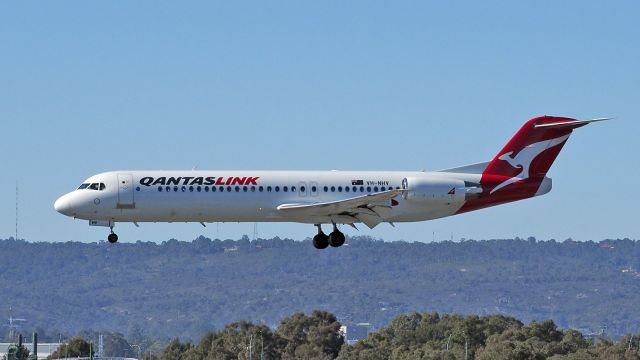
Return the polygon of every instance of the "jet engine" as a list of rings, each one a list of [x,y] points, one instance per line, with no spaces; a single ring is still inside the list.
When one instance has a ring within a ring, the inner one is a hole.
[[[470,199],[477,198],[481,195],[482,191],[480,184],[456,179],[431,177],[408,177],[402,180],[402,187],[406,190],[403,194],[403,198],[409,201],[434,203],[448,205],[452,203],[460,203]]]

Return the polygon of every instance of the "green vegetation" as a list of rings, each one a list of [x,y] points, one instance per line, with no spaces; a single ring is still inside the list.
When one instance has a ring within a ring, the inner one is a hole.
[[[466,359],[491,360],[506,359],[557,359],[640,359],[640,339],[637,334],[634,341],[627,335],[617,342],[602,338],[595,342],[584,337],[580,332],[574,330],[560,331],[552,320],[546,320],[539,323],[534,321],[525,326],[515,318],[494,315],[490,316],[470,316],[448,315],[441,316],[437,313],[415,313],[398,316],[389,326],[369,335],[368,338],[352,346],[344,346],[337,359],[345,360],[365,359],[369,360]]]
[[[58,349],[47,358],[52,359],[57,359],[62,357],[66,358],[81,357],[90,357],[91,352],[95,353],[95,350],[91,351],[91,344],[84,339],[84,338],[80,336],[76,336],[61,345]]]
[[[336,358],[343,344],[343,339],[339,332],[340,325],[334,315],[321,311],[315,311],[310,315],[299,313],[284,319],[275,331],[263,325],[256,325],[249,322],[236,322],[225,326],[223,330],[208,333],[201,339],[199,344],[182,343],[177,339],[172,341],[160,356],[160,360],[193,359],[257,359],[261,356],[265,359],[316,359],[327,360]]]
[[[42,341],[57,341],[61,334],[78,334],[82,328],[130,335],[132,329],[137,329],[139,339],[132,343],[139,344],[149,338],[166,342],[175,337],[194,341],[211,329],[221,329],[240,318],[271,328],[278,328],[281,319],[290,314],[320,309],[334,313],[342,324],[369,322],[377,329],[387,325],[396,317],[411,311],[485,315],[496,314],[515,317],[526,323],[551,319],[562,329],[577,329],[586,335],[604,333],[614,339],[638,330],[640,291],[640,242],[625,239],[598,242],[550,241],[523,239],[426,243],[386,242],[365,238],[351,238],[343,248],[318,251],[307,241],[274,239],[251,241],[215,240],[201,237],[191,242],[169,241],[161,243],[35,243],[0,239],[0,318],[8,318],[7,308],[14,306],[14,316],[27,319],[22,328],[28,334],[37,327],[46,329],[46,334],[40,332]]]
[[[207,333],[197,345],[175,339],[158,355],[145,354],[145,360],[272,359],[292,360],[296,359],[319,360],[401,360],[452,359],[504,360],[571,359],[577,360],[598,359],[640,359],[640,334],[633,336],[625,336],[617,342],[604,338],[589,339],[576,330],[559,330],[553,321],[532,322],[526,325],[513,318],[498,315],[482,316],[440,315],[436,313],[412,313],[399,316],[392,321],[390,325],[370,334],[367,338],[351,346],[344,344],[335,315],[320,311],[315,311],[310,315],[299,313],[284,319],[275,330],[245,321],[229,324],[221,330]]]
[[[0,358],[2,360],[30,360],[30,350],[23,345],[18,347],[18,343],[8,347],[6,354]]]
[[[526,325],[512,317],[497,315],[441,315],[437,312],[404,314],[393,319],[389,325],[369,334],[366,338],[352,345],[345,343],[340,323],[332,313],[316,310],[309,314],[297,313],[281,320],[275,329],[246,321],[233,322],[218,330],[207,332],[197,344],[175,338],[158,350],[141,346],[140,358],[147,360],[190,360],[231,359],[292,360],[296,359],[319,360],[444,360],[465,359],[490,360],[538,360],[547,359],[562,360],[617,359],[640,360],[640,334],[628,334],[615,341],[603,336],[587,336],[576,330],[560,330],[552,320],[533,321]],[[88,357],[92,350],[90,340],[96,333],[85,331],[64,343],[49,359],[56,359],[60,357]],[[105,352],[115,353],[106,347],[130,347],[129,343],[119,334],[109,334],[105,340]]]

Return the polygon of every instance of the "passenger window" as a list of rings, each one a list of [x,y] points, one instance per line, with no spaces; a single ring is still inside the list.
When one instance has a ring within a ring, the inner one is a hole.
[[[315,193],[316,193],[317,189],[317,187],[316,186],[312,186],[312,192]],[[304,187],[303,190],[304,192]]]
[[[158,186],[158,191],[160,192],[164,191],[163,190],[162,186]]]
[[[186,186],[182,186],[181,189],[182,192],[185,192],[186,190]]]
[[[201,186],[197,186],[197,188],[196,188],[198,192],[201,192],[202,188]]]
[[[209,187],[207,186],[204,187],[205,192],[208,192],[209,191]]]
[[[352,189],[353,192],[357,192],[357,187],[355,186],[353,186]]]
[[[378,186],[374,187],[374,192],[378,192],[378,187],[376,187]]]
[[[325,191],[323,192],[328,192],[328,187],[326,186],[324,186],[323,190]]]
[[[224,187],[222,186],[219,187],[219,192],[224,192]],[[230,191],[230,187],[228,187],[229,192]]]
[[[351,189],[347,186],[345,186],[345,192],[349,192],[350,190]]]
[[[381,191],[386,191],[386,187],[382,186],[384,187],[381,187]]]
[[[331,188],[331,192],[335,192],[335,186],[332,186]]]
[[[251,186],[251,192],[255,192],[256,191],[256,187],[255,186]]]
[[[271,192],[272,191],[272,187],[270,186],[267,187],[267,192]]]
[[[174,192],[177,192],[178,190],[178,186],[174,186]]]
[[[259,186],[258,190],[259,188],[259,192],[263,192],[264,189],[263,186]]]
[[[360,188],[360,192],[364,192],[364,188],[362,185]]]
[[[193,192],[194,188],[193,186],[190,186],[189,189],[190,192]]]
[[[275,192],[279,192],[280,189],[279,186],[275,186],[275,190],[274,188]]]
[[[243,186],[243,192],[247,192],[248,188],[247,186]]]
[[[140,191],[140,187],[138,187],[140,186],[136,187],[136,191]]]
[[[338,192],[342,192],[342,186],[339,186],[338,188]]]
[[[371,192],[371,187],[367,187],[367,192]]]
[[[305,186],[301,186],[300,191],[304,193],[306,190]],[[316,192],[315,191],[315,187],[312,187],[312,191]]]
[[[232,191],[232,187],[231,186],[227,186],[227,192],[231,192]]]
[[[295,186],[292,186],[291,189],[292,192],[295,192],[296,190]]]
[[[165,190],[167,191],[165,192],[169,192],[170,190],[170,186],[166,186]]]

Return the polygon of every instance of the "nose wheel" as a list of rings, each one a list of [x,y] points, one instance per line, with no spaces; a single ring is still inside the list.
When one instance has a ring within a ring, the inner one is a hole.
[[[338,247],[342,246],[345,242],[345,235],[337,229],[336,224],[333,224],[333,230],[328,236],[323,232],[319,223],[315,225],[318,229],[318,234],[313,237],[313,244],[316,249],[324,249],[329,246],[334,247]]]
[[[111,232],[108,236],[108,238],[107,238],[109,243],[116,243],[118,240],[118,236],[117,234],[113,232],[113,228],[111,226]]]

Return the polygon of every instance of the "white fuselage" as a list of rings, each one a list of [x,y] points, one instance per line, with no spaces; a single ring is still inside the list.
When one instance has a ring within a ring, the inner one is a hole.
[[[339,247],[345,243],[345,236],[336,225],[361,223],[372,229],[380,223],[411,222],[440,218],[546,194],[552,189],[552,180],[545,175],[574,129],[605,119],[578,120],[562,117],[543,116],[526,121],[501,150],[489,161],[434,172],[293,171],[116,171],[99,174],[89,178],[76,190],[59,198],[54,205],[56,211],[71,217],[89,220],[90,225],[111,227],[108,242],[117,242],[118,236],[113,231],[115,222],[221,222],[295,222],[315,224],[319,230],[313,239],[313,246],[321,250],[328,246]],[[321,224],[334,224],[330,235],[324,234]]]
[[[337,223],[350,224],[360,222],[355,217],[341,214],[321,215],[323,214],[279,210],[280,206],[290,204],[300,205],[325,203],[344,200],[406,187],[406,178],[415,183],[424,184],[417,193],[408,192],[408,196],[398,196],[379,206],[375,213],[382,218],[382,222],[406,222],[427,220],[453,215],[461,208],[465,201],[464,192],[465,182],[480,182],[480,174],[436,172],[374,172],[352,171],[115,171],[98,174],[87,179],[80,188],[61,197],[55,204],[56,210],[68,216],[95,221],[122,222],[296,222],[316,224]]]

